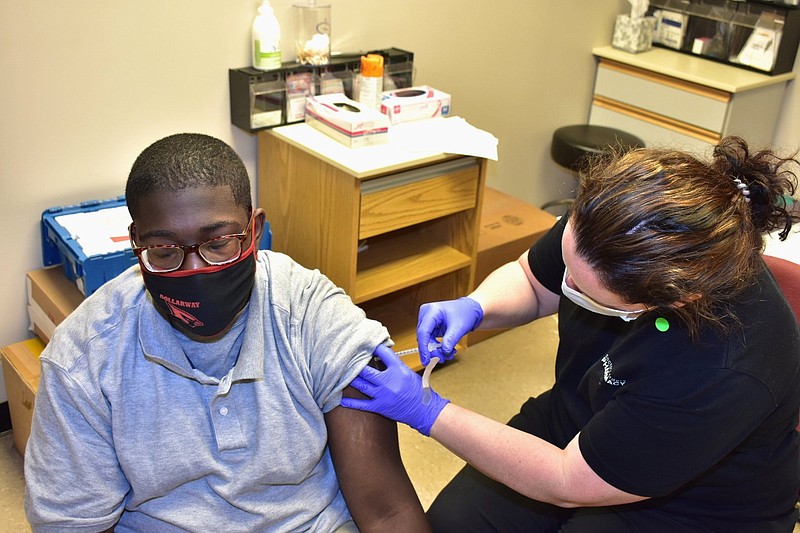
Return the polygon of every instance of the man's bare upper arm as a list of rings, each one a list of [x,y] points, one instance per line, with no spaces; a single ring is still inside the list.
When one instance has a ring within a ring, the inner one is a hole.
[[[377,414],[339,406],[325,415],[329,438],[330,451],[341,489],[353,517],[362,533],[369,531],[430,531],[422,507],[405,469],[400,455],[396,423]],[[343,391],[344,396],[365,398],[365,396],[350,386]]]

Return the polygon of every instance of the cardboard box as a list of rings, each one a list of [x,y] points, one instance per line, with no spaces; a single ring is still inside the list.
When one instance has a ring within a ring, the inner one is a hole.
[[[488,275],[501,266],[516,259],[527,250],[548,230],[552,227],[556,220],[555,216],[528,204],[512,196],[487,187],[484,192],[480,224],[474,288],[478,286]],[[474,344],[500,333],[505,330],[488,330],[469,333],[468,344]]]
[[[438,117],[446,117],[450,114],[451,102],[451,95],[427,86],[417,86],[396,90],[383,92],[381,98],[381,112],[389,117],[390,123],[394,125],[399,123]]]
[[[26,278],[28,301],[28,311],[32,329],[36,335],[46,343],[51,337],[56,326],[62,322],[84,299],[83,295],[75,284],[68,279],[60,265],[31,271],[27,273]]]
[[[388,142],[389,121],[386,115],[348,98],[342,94],[327,94],[329,95],[311,96],[306,99],[305,120],[308,124],[350,148],[379,144]]]
[[[3,369],[12,425],[14,446],[20,454],[24,456],[26,445],[30,434],[35,398],[40,378],[40,368],[39,357],[45,346],[40,339],[35,338],[2,347]]]

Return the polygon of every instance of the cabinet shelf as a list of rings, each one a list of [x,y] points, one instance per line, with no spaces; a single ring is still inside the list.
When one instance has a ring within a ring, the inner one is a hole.
[[[443,275],[471,265],[472,258],[444,242],[427,241],[424,233],[405,233],[395,236],[384,236],[373,243],[367,242],[368,247],[358,254],[358,264],[354,294],[352,296],[355,303],[360,303]]]
[[[772,75],[792,72],[800,39],[800,11],[794,6],[772,1],[756,0],[651,0],[647,14],[655,16],[658,21],[664,12],[683,21],[676,27],[671,19],[664,27],[673,30],[665,42],[659,41],[659,27],[661,23],[657,21],[653,45],[670,49],[741,68]],[[771,34],[768,46],[752,40],[760,33],[765,40]]]

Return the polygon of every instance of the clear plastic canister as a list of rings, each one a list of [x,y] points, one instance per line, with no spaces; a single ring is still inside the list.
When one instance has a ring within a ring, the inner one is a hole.
[[[331,6],[327,4],[323,5],[313,0],[306,3],[293,4],[295,27],[296,59],[300,64],[323,65],[329,62],[331,43],[330,39],[331,29]]]

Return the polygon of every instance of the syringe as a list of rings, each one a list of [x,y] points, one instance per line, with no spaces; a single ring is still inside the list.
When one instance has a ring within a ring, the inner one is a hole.
[[[418,347],[408,349],[399,351],[394,353],[398,356],[403,356],[418,353],[419,351]],[[431,341],[428,345],[428,349],[430,353],[431,352],[436,349],[441,347],[441,342],[435,341]]]
[[[396,352],[394,353],[398,356],[402,356],[414,354],[419,352],[419,349],[415,347],[416,348],[412,348]]]

